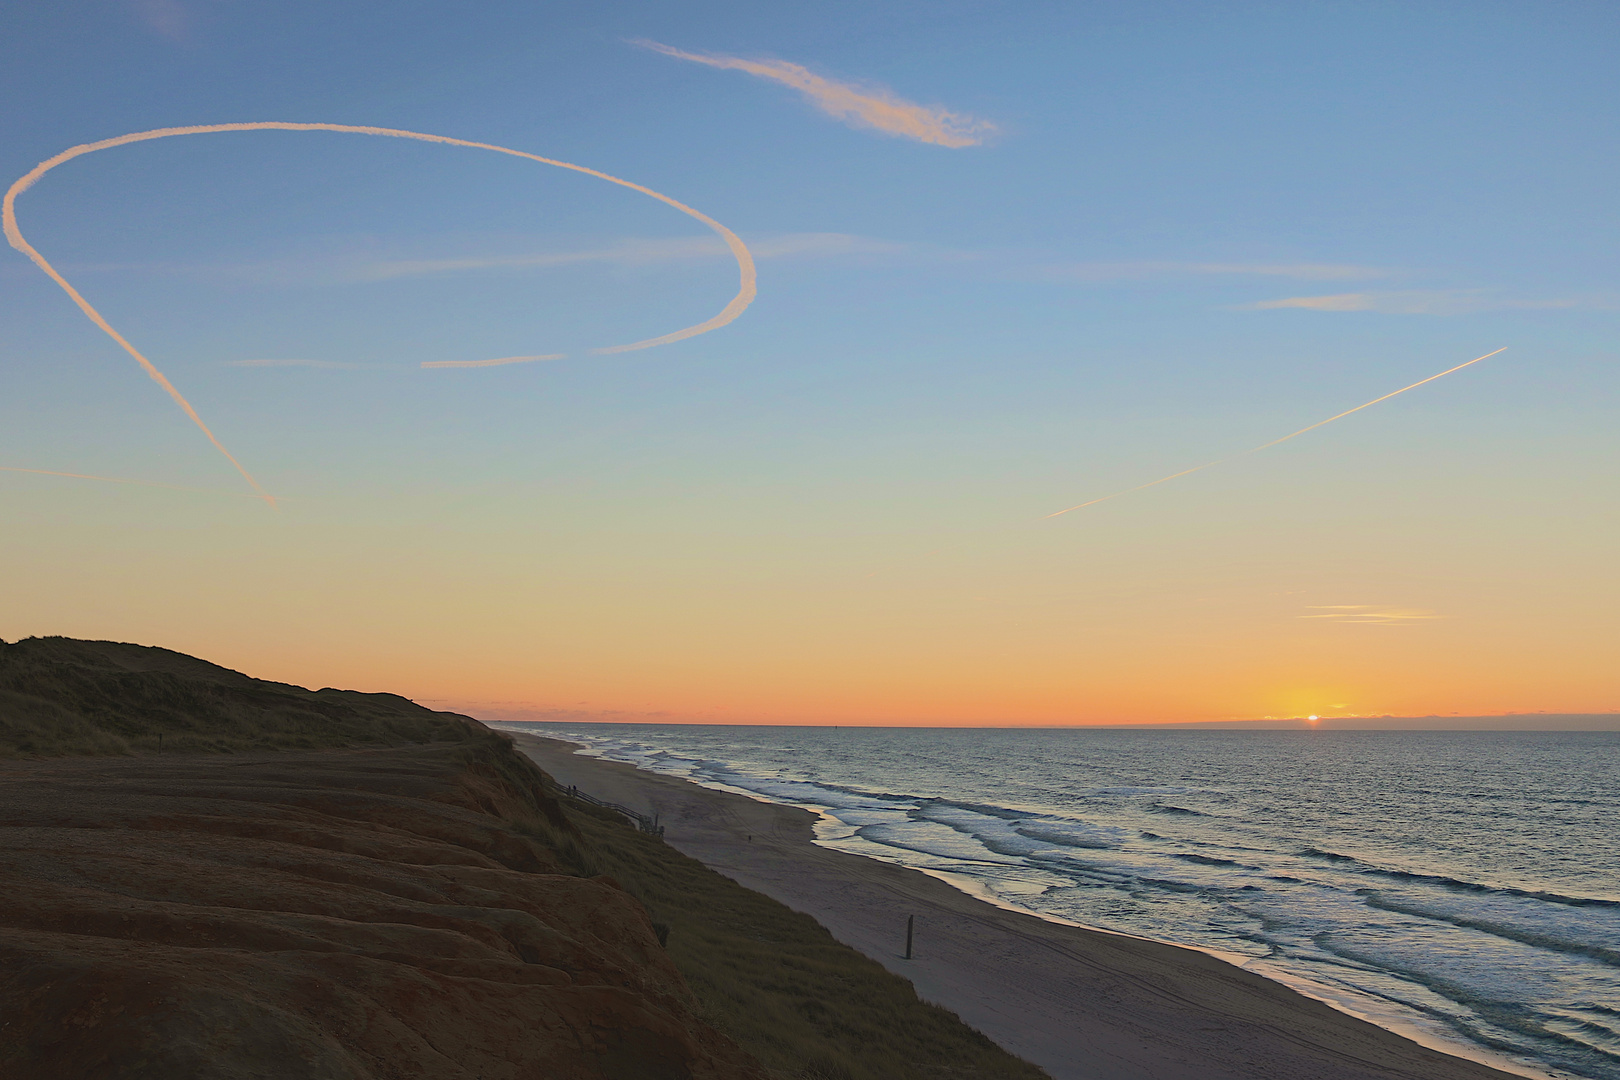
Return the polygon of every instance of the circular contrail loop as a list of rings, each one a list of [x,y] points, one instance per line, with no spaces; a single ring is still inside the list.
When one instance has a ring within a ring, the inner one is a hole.
[[[215,435],[185,397],[155,365],[116,330],[22,235],[15,214],[15,199],[55,167],[83,155],[123,145],[185,135],[266,130],[337,132],[403,138],[497,152],[592,176],[652,197],[705,224],[727,244],[739,268],[739,291],[719,313],[704,322],[654,338],[590,350],[596,356],[639,350],[682,340],[722,327],[738,318],[756,296],[756,272],[751,253],[737,235],[713,218],[651,188],[584,166],[492,144],[399,129],[324,123],[253,122],[161,128],[74,146],[45,161],[12,184],[3,199],[3,226],[6,239],[59,285],[91,321],[135,359],[149,376],[156,381],[246,480],[258,496],[274,507],[275,501]],[[523,361],[558,358],[559,353],[484,361],[428,363],[429,367],[483,367]]]

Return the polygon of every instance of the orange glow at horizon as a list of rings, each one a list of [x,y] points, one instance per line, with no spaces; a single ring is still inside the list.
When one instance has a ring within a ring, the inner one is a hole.
[[[867,545],[852,546],[843,561],[806,562],[800,548],[764,548],[749,534],[647,530],[647,504],[615,500],[594,530],[561,541],[540,530],[547,520],[578,521],[552,502],[512,501],[520,515],[493,531],[487,516],[477,519],[478,558],[466,558],[474,533],[456,527],[455,504],[356,505],[325,499],[288,501],[275,528],[226,500],[153,498],[150,526],[111,534],[79,529],[65,542],[50,524],[75,488],[66,485],[14,490],[18,525],[6,539],[36,570],[8,580],[0,637],[57,633],[164,646],[270,680],[395,694],[488,718],[552,715],[657,722],[1006,726],[1392,715],[1607,712],[1620,704],[1608,639],[1583,631],[1608,616],[1608,594],[1540,575],[1481,599],[1474,583],[1499,560],[1497,547],[1459,553],[1452,530],[1398,537],[1406,587],[1294,587],[1276,566],[1291,551],[1333,567],[1367,552],[1365,535],[1240,533],[1228,557],[1206,533],[1194,554],[1174,532],[1158,529],[1160,547],[1125,529],[1078,567],[1060,531],[1037,530],[1016,561],[999,549],[941,553],[934,562],[902,564],[875,584],[852,573],[871,558]],[[1324,606],[1362,606],[1428,608],[1446,617],[1388,622],[1301,618]],[[1063,580],[1094,565],[1099,586]]]
[[[253,512],[221,514],[219,500],[153,503],[153,528],[57,539],[44,510],[75,490],[66,486],[15,491],[23,524],[7,541],[21,549],[37,519],[36,572],[9,580],[0,637],[58,633],[170,647],[266,679],[402,695],[487,718],[551,715],[660,722],[1002,726],[1095,724],[1306,717],[1612,711],[1620,701],[1606,638],[1577,631],[1607,615],[1609,596],[1574,583],[1557,597],[1544,577],[1473,600],[1477,569],[1496,565],[1493,547],[1451,585],[1427,576],[1458,563],[1453,534],[1437,532],[1432,548],[1402,536],[1400,555],[1423,591],[1292,591],[1265,569],[1277,556],[1244,535],[1234,565],[1215,552],[1185,571],[1194,586],[1165,585],[1162,568],[1185,549],[1169,532],[1158,550],[1122,530],[1116,549],[1092,548],[1109,590],[1078,594],[1052,576],[1074,566],[1070,547],[1053,531],[1049,557],[942,553],[941,564],[901,565],[878,586],[848,572],[867,560],[864,546],[839,565],[806,565],[792,548],[766,563],[752,537],[699,533],[685,549],[680,534],[640,528],[647,506],[614,503],[611,530],[535,547],[540,507],[493,533],[480,518],[478,559],[466,559],[468,536],[450,528],[454,515],[411,504],[386,517],[327,500],[289,502],[272,530]],[[1445,618],[1384,623],[1300,618],[1320,606],[1358,601],[1437,609]],[[1337,561],[1367,546],[1359,534],[1312,556]],[[1302,549],[1287,535],[1276,539],[1276,553]],[[1236,575],[1224,590],[1208,591],[1220,573]],[[332,559],[333,544],[355,557]]]
[[[1205,670],[1185,672],[1183,683],[1167,686],[1148,663],[1125,663],[1112,680],[1090,679],[1091,685],[1031,685],[1018,675],[990,670],[922,681],[910,670],[891,679],[841,678],[836,686],[820,685],[805,673],[774,672],[771,678],[740,670],[722,674],[712,667],[686,673],[648,671],[632,683],[613,679],[606,669],[560,674],[524,678],[495,657],[468,668],[460,658],[405,670],[383,662],[360,674],[347,664],[348,684],[331,677],[316,682],[401,692],[431,706],[490,719],[719,724],[1015,727],[1374,716],[1487,715],[1530,710],[1527,703],[1540,702],[1544,711],[1579,713],[1604,711],[1578,699],[1550,702],[1523,683],[1505,708],[1495,688],[1468,687],[1466,679],[1453,677],[1352,706],[1340,690],[1312,688],[1280,692],[1264,688],[1278,680],[1262,671],[1227,673]]]

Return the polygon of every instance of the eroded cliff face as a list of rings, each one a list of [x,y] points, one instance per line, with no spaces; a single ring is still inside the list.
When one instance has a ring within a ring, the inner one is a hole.
[[[0,1078],[219,1078],[534,1080],[538,1078],[764,1079],[754,1059],[696,1018],[689,992],[662,949],[640,903],[609,881],[565,874],[552,845],[532,839],[534,828],[567,827],[547,796],[513,769],[506,745],[494,743],[202,757],[76,758],[0,762]]]

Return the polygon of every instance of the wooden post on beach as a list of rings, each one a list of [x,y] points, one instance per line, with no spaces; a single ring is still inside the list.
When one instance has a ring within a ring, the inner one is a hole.
[[[912,960],[913,946],[914,915],[908,915],[906,936],[905,959]]]

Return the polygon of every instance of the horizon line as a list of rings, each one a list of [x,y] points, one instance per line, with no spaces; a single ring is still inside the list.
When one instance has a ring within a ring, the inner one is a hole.
[[[591,719],[581,718],[525,719],[502,718],[480,719],[485,724],[692,726],[807,728],[1014,730],[1132,730],[1155,729],[1195,730],[1202,729],[1247,730],[1453,730],[1558,732],[1563,731],[1620,731],[1620,710],[1604,712],[1518,712],[1454,715],[1441,714],[1320,717],[1313,721],[1309,716],[1191,721],[1150,721],[1082,723],[1002,723],[858,722],[848,723],[714,720],[710,719]],[[1582,721],[1576,726],[1544,726]]]

